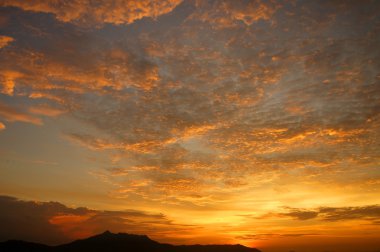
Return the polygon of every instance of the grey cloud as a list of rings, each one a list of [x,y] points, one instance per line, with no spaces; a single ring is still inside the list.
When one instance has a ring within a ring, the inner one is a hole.
[[[41,202],[20,200],[16,198],[7,196],[0,196],[0,221],[2,225],[0,232],[0,240],[17,239],[52,244],[57,244],[69,241],[73,239],[78,238],[76,233],[90,235],[99,233],[105,230],[111,230],[115,232],[126,232],[155,235],[157,231],[156,226],[160,226],[160,231],[164,230],[174,232],[194,228],[194,226],[184,226],[174,223],[162,214],[152,214],[134,210],[116,211],[107,211],[93,210],[83,207],[75,208],[71,208],[57,202]]]
[[[370,205],[372,206],[352,207],[343,207],[339,208],[327,207],[323,207],[319,209],[319,213],[322,217],[323,220],[328,221],[341,221],[353,219],[365,219],[377,221],[380,219],[380,206],[378,205]]]
[[[17,200],[16,198],[5,196],[0,196],[0,217],[2,225],[0,233],[0,240],[17,239],[23,239],[29,241],[53,243],[59,243],[65,240],[65,235],[55,226],[49,223],[49,218],[61,212],[67,212],[75,214],[82,214],[88,210],[84,209],[67,209],[64,205],[54,202],[50,202],[40,205],[34,202],[29,201],[29,202]]]
[[[306,220],[316,218],[318,216],[318,212],[314,211],[297,210],[293,210],[288,213],[285,213],[282,215],[287,216],[300,220]]]
[[[380,216],[380,205],[366,205],[368,206],[348,207],[322,207],[310,209],[285,208],[289,211],[278,213],[270,213],[259,218],[284,217],[290,217],[297,220],[305,220],[316,219],[324,221],[333,222],[337,221],[360,220],[366,220],[370,221],[375,224],[379,222]]]

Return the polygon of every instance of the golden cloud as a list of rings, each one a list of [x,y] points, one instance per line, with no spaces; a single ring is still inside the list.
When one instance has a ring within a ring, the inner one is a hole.
[[[205,1],[199,0],[195,2],[198,10],[191,18],[203,21],[209,23],[214,27],[218,29],[223,28],[227,28],[236,27],[240,21],[241,22],[248,26],[252,25],[252,24],[261,20],[267,21],[271,19],[275,12],[278,7],[268,1],[262,1],[258,0],[252,1],[244,1],[240,0],[231,2],[232,1]]]
[[[15,86],[15,80],[23,76],[23,74],[19,72],[11,70],[3,70],[5,71],[0,71],[1,89],[1,91],[0,92],[7,95],[13,95]]]
[[[92,58],[92,64],[83,64],[88,59],[82,58],[77,62],[73,54],[71,59],[63,55],[47,55],[41,52],[30,51],[10,52],[5,52],[0,56],[4,59],[0,64],[3,68],[0,72],[0,92],[9,95],[14,95],[14,91],[17,86],[21,87],[32,87],[30,98],[46,98],[60,102],[64,102],[61,98],[53,92],[70,92],[80,94],[90,91],[94,91],[103,92],[107,89],[121,90],[128,87],[132,87],[147,91],[155,87],[160,80],[157,66],[148,60],[133,54],[127,50],[120,50],[112,49],[102,52],[101,55],[94,56],[91,52],[87,56]],[[64,81],[64,85],[60,84]]]
[[[100,25],[107,23],[119,25],[122,24],[129,24],[145,17],[156,18],[170,12],[183,1],[181,0],[159,0],[155,1],[147,0],[118,0],[106,1],[108,0],[99,1],[95,4],[89,0],[76,0],[68,2],[63,0],[46,1],[42,0],[30,1],[14,0],[5,0],[0,3],[1,6],[11,6],[20,8],[27,11],[50,13],[54,14],[57,19],[62,22],[73,22],[73,23],[89,25],[91,24]]]

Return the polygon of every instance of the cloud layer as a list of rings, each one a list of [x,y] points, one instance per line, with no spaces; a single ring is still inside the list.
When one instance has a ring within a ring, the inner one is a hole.
[[[347,207],[322,207],[315,209],[303,209],[289,208],[289,211],[284,213],[274,214],[275,215],[269,214],[262,217],[264,218],[273,216],[286,217],[290,217],[297,220],[309,220],[317,218],[326,221],[343,221],[359,219],[373,221],[374,223],[378,223],[380,216],[380,206],[376,205],[368,205],[370,206]]]
[[[163,209],[178,218],[191,214],[198,217],[197,221],[211,230],[222,233],[226,230],[217,230],[221,222],[240,221],[237,216],[248,215],[261,216],[272,212],[271,220],[290,221],[298,220],[319,222],[358,219],[373,219],[371,225],[377,221],[379,186],[380,79],[379,18],[380,4],[376,1],[263,1],[218,1],[210,0],[168,1],[58,1],[1,1],[0,8],[0,138],[18,135],[33,127],[56,132],[55,138],[89,150],[87,159],[92,161],[91,168],[81,167],[80,172],[87,171],[109,187],[106,198],[116,202],[133,202],[143,209]],[[230,230],[229,237],[243,237],[250,228],[243,223],[240,231]],[[26,155],[22,140],[11,142],[18,145],[19,156]],[[59,172],[72,173],[74,165],[70,164]],[[53,219],[57,224],[69,220],[70,216]],[[64,158],[79,163],[79,158],[74,156]],[[283,212],[278,210],[284,205],[292,207]],[[271,230],[280,236],[287,233]],[[262,234],[266,234],[269,227],[265,226]],[[315,233],[303,230],[302,235]],[[41,142],[47,134],[41,134]]]
[[[17,7],[27,11],[50,13],[54,15],[59,21],[66,22],[71,22],[84,25],[102,25],[106,23],[114,24],[118,25],[123,24],[130,24],[137,20],[147,17],[156,18],[161,15],[171,12],[183,0],[175,0],[153,1],[146,0],[140,1],[121,0],[105,1],[98,1],[96,2],[88,0],[77,0],[68,2],[63,0],[49,1],[45,1],[41,0],[37,1],[25,1],[20,0],[16,1],[1,1],[0,6],[8,6]]]
[[[8,23],[20,27],[20,31],[34,31],[21,40],[17,38],[12,47],[4,47],[1,52],[1,93],[16,98],[29,98],[33,105],[21,110],[1,102],[1,116],[5,121],[42,124],[42,120],[35,116],[55,116],[67,114],[94,127],[99,133],[84,132],[74,129],[66,134],[68,139],[94,150],[111,150],[118,160],[109,167],[110,176],[122,169],[131,176],[131,181],[141,178],[146,184],[130,189],[129,182],[122,182],[120,191],[142,195],[161,191],[166,193],[173,186],[182,188],[183,197],[188,197],[196,189],[184,185],[188,180],[206,195],[223,187],[245,187],[257,173],[309,167],[324,173],[323,167],[331,167],[335,171],[348,160],[353,165],[364,165],[362,159],[373,164],[378,157],[379,107],[377,96],[379,92],[379,52],[377,48],[376,25],[370,25],[365,32],[361,27],[378,22],[372,9],[378,8],[376,3],[372,8],[347,4],[339,5],[324,3],[325,12],[313,12],[315,7],[313,3],[277,4],[261,1],[231,3],[210,1],[190,2],[182,4],[178,11],[181,15],[176,23],[164,21],[161,27],[153,21],[140,25],[147,30],[138,32],[125,28],[84,30],[79,27],[60,23],[79,21],[88,14],[102,16],[94,18],[96,22],[123,23],[128,24],[143,16],[157,16],[171,11],[180,2],[119,2],[93,5],[86,1],[62,2],[12,2],[3,2],[3,6],[13,6],[32,11],[53,12],[59,21],[48,26],[33,21],[39,18],[52,19],[31,13],[14,20],[19,10],[10,8],[4,11]],[[344,28],[338,18],[353,26],[352,33]],[[114,15],[109,9],[131,12],[127,14]],[[16,33],[8,30],[9,35],[1,38],[17,37]],[[130,8],[119,8],[119,4],[134,5]],[[349,16],[355,16],[360,22],[350,21]],[[103,16],[104,12],[113,17],[111,21]],[[308,35],[302,38],[301,31]],[[181,201],[180,195],[173,196]]]

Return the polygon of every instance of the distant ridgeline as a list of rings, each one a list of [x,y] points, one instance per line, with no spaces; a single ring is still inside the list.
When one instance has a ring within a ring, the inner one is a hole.
[[[16,251],[25,252],[43,252],[47,251],[58,252],[64,252],[68,251],[77,252],[260,252],[258,249],[250,248],[240,245],[184,245],[176,246],[168,244],[162,244],[152,240],[143,235],[134,235],[122,233],[115,234],[108,231],[103,233],[86,239],[74,241],[70,243],[57,246],[50,246],[29,242],[12,240],[0,243],[0,252],[12,252]]]

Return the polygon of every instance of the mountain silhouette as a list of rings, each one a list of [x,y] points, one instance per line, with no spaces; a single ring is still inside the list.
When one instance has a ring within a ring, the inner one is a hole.
[[[163,244],[152,240],[147,236],[122,233],[117,233],[117,234],[106,231],[106,232],[88,238],[57,246],[49,246],[41,244],[22,241],[13,240],[0,243],[0,252],[11,252],[15,251],[24,252],[106,252],[110,251],[115,252],[260,252],[258,249],[250,248],[240,245],[181,245],[177,246],[168,244]]]

